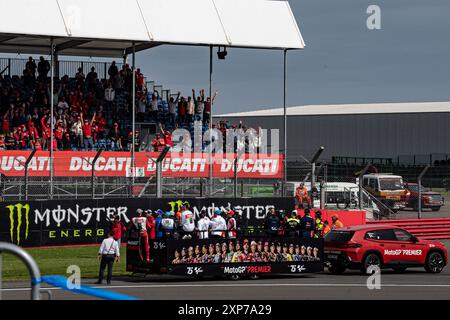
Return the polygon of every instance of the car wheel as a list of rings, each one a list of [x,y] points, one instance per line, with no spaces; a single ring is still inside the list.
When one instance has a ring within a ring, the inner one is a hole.
[[[427,258],[425,266],[425,270],[430,273],[440,273],[443,269],[445,265],[445,263],[443,255],[439,252],[434,252],[430,253]]]
[[[407,268],[405,267],[394,267],[393,269],[395,273],[403,273],[405,272]]]
[[[230,277],[231,280],[240,280],[241,278],[241,276],[236,274],[232,274]]]
[[[377,268],[381,269],[381,260],[379,256],[378,255],[374,253],[369,253],[365,258],[363,262],[363,267],[361,271],[364,273],[367,273],[369,268],[372,267],[379,267]]]
[[[432,211],[436,212],[440,210],[440,207],[434,207],[433,206]]]
[[[342,263],[334,263],[336,264],[331,264],[328,268],[329,272],[333,274],[341,274],[345,272],[346,268]]]

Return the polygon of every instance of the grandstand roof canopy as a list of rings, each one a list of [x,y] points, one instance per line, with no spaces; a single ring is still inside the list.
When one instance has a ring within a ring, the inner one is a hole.
[[[50,38],[54,38],[57,52],[61,55],[120,57],[131,52],[133,41],[138,51],[163,44],[240,47],[247,48],[300,49],[304,48],[304,42],[288,1],[256,0],[41,0],[0,0],[0,8],[3,13],[0,23],[0,52],[48,54],[50,50]]]
[[[411,113],[419,113],[450,112],[450,102],[413,102],[411,103],[384,103],[362,104],[348,104],[326,105],[308,105],[291,107],[287,108],[287,115],[290,116],[328,115],[365,114],[378,114]],[[218,115],[214,117],[256,117],[279,116],[283,116],[283,108],[275,108],[271,109],[266,109],[255,111],[234,113]]]

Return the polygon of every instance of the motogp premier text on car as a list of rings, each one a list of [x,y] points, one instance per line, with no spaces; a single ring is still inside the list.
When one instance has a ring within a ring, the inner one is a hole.
[[[434,273],[440,273],[447,264],[448,260],[447,251],[441,242],[434,241],[422,240],[415,237],[403,229],[387,225],[379,225],[375,226],[367,225],[360,225],[330,231],[325,237],[325,260],[330,272],[336,274],[342,273],[347,269],[359,269],[366,274],[371,266],[376,266],[380,268],[392,268],[394,271],[401,272],[405,271],[407,267],[424,267],[427,272]]]

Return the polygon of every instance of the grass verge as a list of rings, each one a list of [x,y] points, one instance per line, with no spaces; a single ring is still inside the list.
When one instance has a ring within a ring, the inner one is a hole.
[[[29,254],[34,258],[40,269],[41,275],[57,275],[68,276],[67,271],[67,267],[71,265],[76,265],[80,267],[82,278],[94,278],[98,277],[99,261],[97,257],[98,246],[83,246],[81,247],[38,248],[34,248],[26,249]],[[29,274],[24,264],[14,256],[5,252],[3,255],[3,281],[22,280],[26,280],[30,279]],[[125,246],[122,246],[121,251],[122,256],[120,262],[114,264],[114,276],[122,276],[128,274],[125,270]]]

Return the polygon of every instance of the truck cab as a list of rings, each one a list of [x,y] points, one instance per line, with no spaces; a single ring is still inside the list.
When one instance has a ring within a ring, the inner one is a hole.
[[[389,174],[368,174],[363,176],[363,188],[383,203],[389,208],[395,212],[402,209],[407,205],[405,199],[409,193],[404,186],[403,179],[401,176]]]

